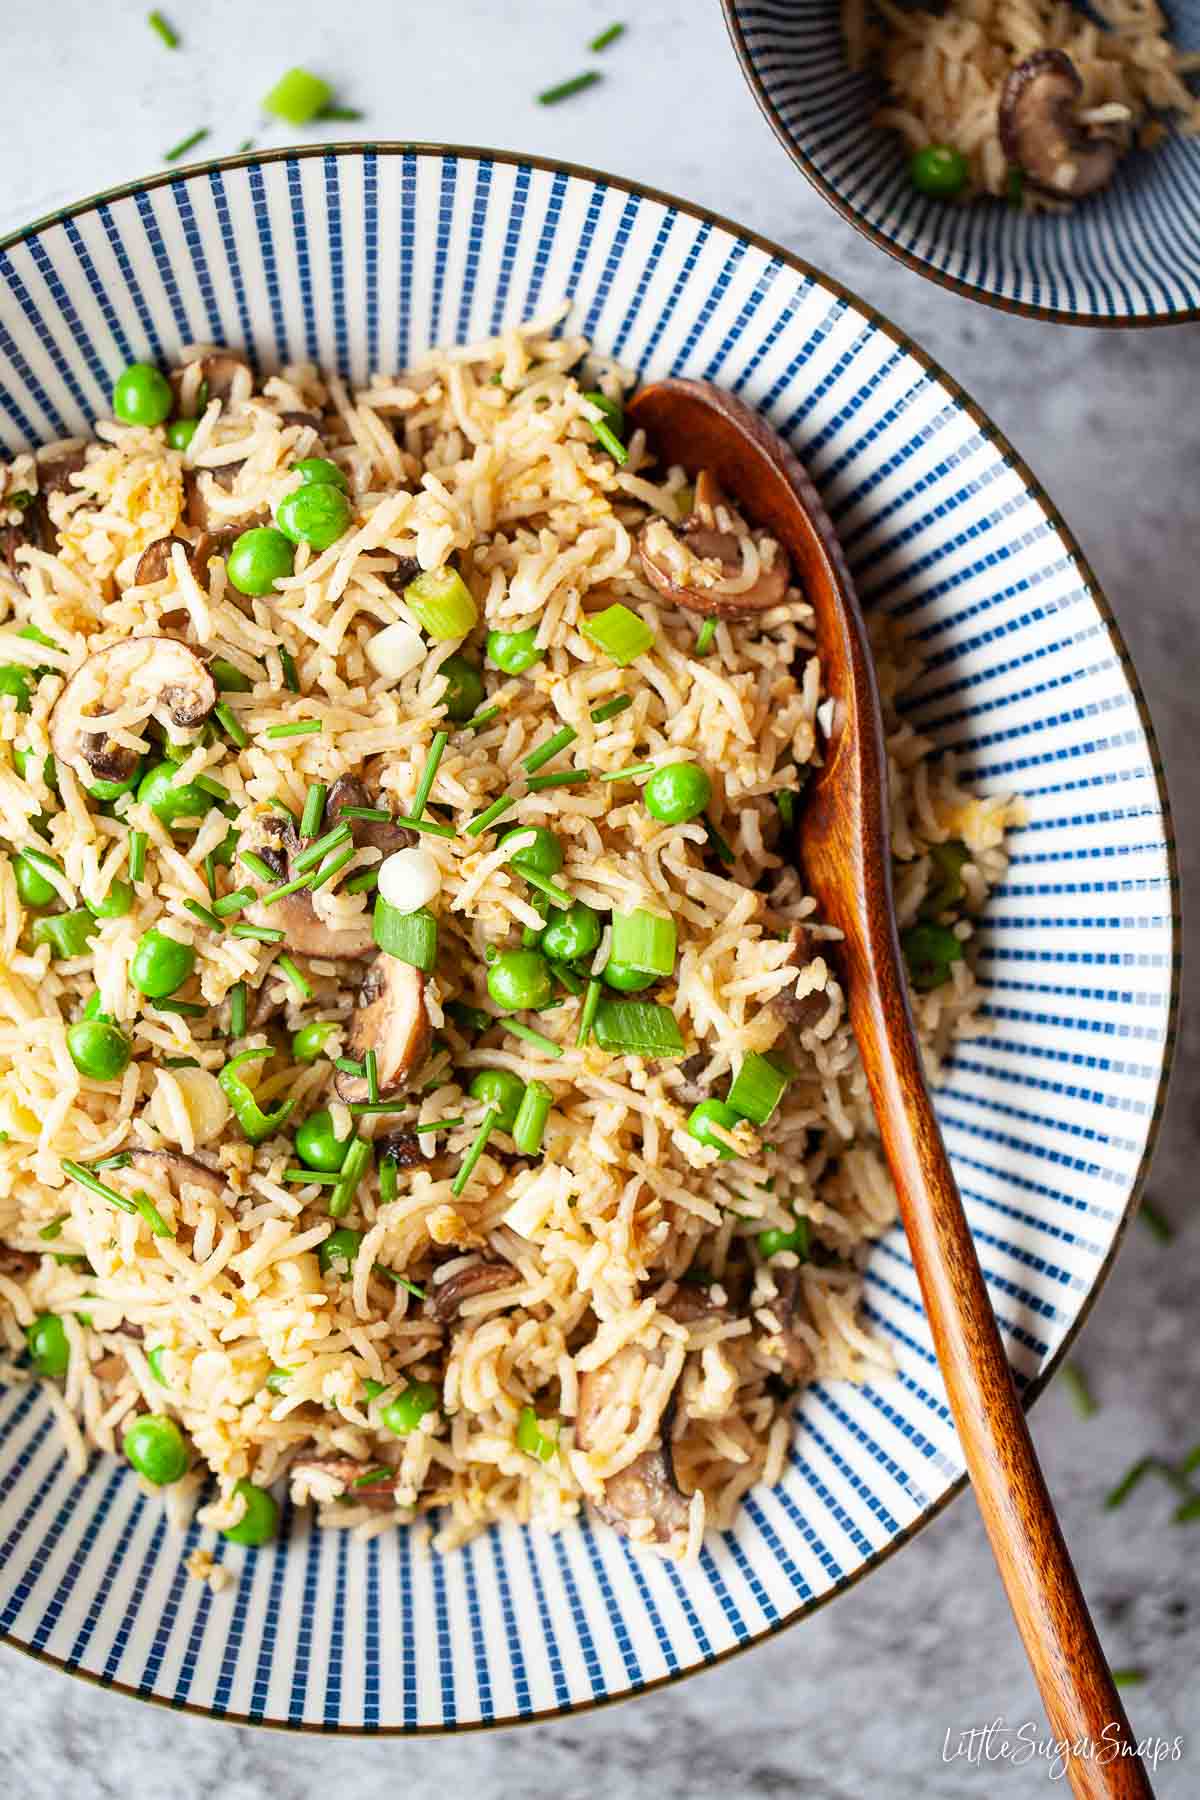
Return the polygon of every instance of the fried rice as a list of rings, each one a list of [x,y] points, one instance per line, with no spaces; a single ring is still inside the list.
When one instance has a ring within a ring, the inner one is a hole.
[[[696,494],[635,432],[621,464],[596,438],[629,378],[551,318],[475,346],[444,349],[358,390],[307,365],[258,379],[236,354],[190,349],[171,376],[177,415],[199,420],[185,450],[169,447],[163,428],[99,420],[94,438],[16,457],[0,474],[0,659],[19,675],[0,687],[0,1379],[41,1381],[78,1470],[146,1414],[172,1419],[188,1444],[189,1471],[159,1491],[173,1517],[236,1533],[252,1486],[314,1503],[320,1522],[374,1532],[434,1512],[437,1546],[448,1549],[496,1520],[567,1526],[590,1504],[637,1545],[683,1559],[785,1466],[797,1393],[808,1381],[882,1375],[890,1357],[860,1317],[865,1254],[896,1213],[826,929],[788,856],[788,821],[822,743],[820,674],[805,595],[781,581],[778,605],[718,620],[701,654],[695,614],[666,602],[638,553],[644,528],[680,543]],[[897,899],[902,930],[930,923],[953,948],[913,1001],[931,1071],[956,1038],[978,1030],[971,922],[1005,867],[1004,836],[1018,803],[972,793],[897,710],[920,660],[898,632],[878,621],[875,638],[890,757]],[[553,832],[563,856],[551,883],[600,916],[600,944],[575,964],[551,964],[555,998],[540,1010],[502,1014],[488,988],[494,962],[525,942],[534,956],[553,904],[512,859],[535,826]],[[230,584],[230,545],[244,529],[266,525],[316,455],[345,476],[351,523],[327,550],[299,544],[292,571],[255,599]],[[348,859],[291,913],[262,904],[297,852],[301,816],[340,780],[385,819],[411,818],[436,733],[447,733],[423,815],[433,832],[356,819]],[[437,962],[422,976],[374,948],[371,873],[409,839],[432,858]],[[402,970],[422,1008],[383,1111],[350,1112],[369,1084],[362,1023],[379,983]],[[371,648],[389,626],[420,627],[413,577],[455,568],[479,618],[464,640],[420,637],[412,667],[380,673]],[[111,647],[166,638],[187,646],[220,687],[220,707],[183,729],[135,656],[96,662]],[[641,909],[675,925],[673,968],[642,994],[604,984],[615,915]],[[582,1027],[600,995],[665,1009],[679,1036],[676,1054],[640,1054]],[[551,1104],[539,1145],[523,1151],[470,1085],[486,1069],[545,1085]],[[738,1117],[695,1135],[694,1108],[724,1097],[747,1058],[770,1058],[784,1092],[765,1124]],[[644,803],[651,771],[676,761],[700,764],[712,789],[704,815],[663,823]],[[298,1168],[295,1126],[322,1107],[337,1138],[365,1144],[357,1181]],[[129,1064],[109,1080],[79,1073],[67,1035],[89,1005],[127,1040]],[[138,943],[154,929],[193,951],[193,973],[158,1001],[136,988]],[[171,745],[175,787],[207,781],[204,816],[164,822],[141,778]],[[645,623],[651,647],[621,664],[587,630],[620,604]],[[448,716],[447,658],[463,655],[483,673],[478,722]],[[740,544],[743,588],[780,554],[727,502],[718,520]],[[531,632],[539,659],[514,676],[484,660],[485,633]],[[236,1072],[269,1132],[252,1142],[219,1074],[243,1050],[263,1051]],[[576,735],[546,766],[575,783],[532,784],[521,762],[564,725]],[[140,779],[97,784],[88,758],[106,750]],[[53,894],[32,899],[17,858],[28,851]],[[49,1315],[65,1354],[54,1369],[37,1334]],[[340,1259],[321,1249],[334,1230],[357,1233]],[[512,802],[486,831],[466,827],[505,796]],[[59,916],[85,924],[86,940],[47,927]]]

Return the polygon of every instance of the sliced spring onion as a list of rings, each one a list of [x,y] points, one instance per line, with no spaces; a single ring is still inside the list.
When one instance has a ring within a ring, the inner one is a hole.
[[[587,71],[543,91],[537,95],[538,103],[545,106],[554,105],[590,87],[603,79],[598,71]]]
[[[342,891],[347,894],[371,892],[376,888],[378,881],[378,867],[373,867],[360,872],[345,882]]]
[[[298,820],[292,810],[280,795],[276,794],[268,798],[267,804],[278,814],[286,819],[294,829],[298,828]],[[272,874],[271,879],[276,879]]]
[[[100,1181],[82,1164],[63,1158],[61,1165],[63,1172],[82,1186],[122,1210],[132,1214],[137,1212],[138,1208],[133,1201]]]
[[[179,35],[164,16],[161,11],[155,10],[148,15],[147,23],[160,39],[166,48],[171,49],[178,47],[180,40]]]
[[[553,1103],[553,1091],[540,1081],[533,1080],[526,1085],[512,1130],[513,1141],[518,1151],[526,1155],[540,1154],[547,1119]]]
[[[220,723],[231,741],[240,749],[246,748],[250,742],[250,738],[237,716],[226,703],[219,703],[214,710],[214,716]]]
[[[98,922],[86,907],[40,918],[34,921],[31,933],[33,944],[49,943],[57,957],[72,958],[83,954],[98,927]]]
[[[263,737],[268,740],[279,740],[303,735],[320,734],[323,728],[323,721],[318,719],[309,719],[280,724],[266,728],[263,733]]]
[[[1104,1506],[1106,1510],[1114,1510],[1120,1507],[1150,1472],[1162,1473],[1162,1467],[1157,1458],[1145,1457],[1134,1463],[1131,1467],[1105,1497]]]
[[[717,626],[717,621],[715,617],[709,616],[703,621],[697,635],[695,646],[695,655],[700,656],[706,655],[711,648],[715,638]]]
[[[598,979],[594,978],[588,981],[576,1042],[576,1048],[584,1048],[591,1033],[602,994],[603,983]]]
[[[563,1048],[548,1037],[532,1028],[512,1019],[505,1019],[505,1029],[522,1040],[541,1050],[545,1055],[558,1060],[563,1054]]]
[[[652,1002],[606,1000],[601,1001],[595,1013],[594,1028],[596,1039],[602,1048],[616,1054],[627,1054],[658,1058],[672,1058],[684,1055],[684,1043],[673,1013],[668,1007]]]
[[[337,1186],[343,1177],[340,1172],[320,1172],[305,1168],[297,1167],[284,1170],[282,1178],[285,1182],[303,1185],[308,1184]]]
[[[486,1146],[487,1142],[499,1119],[499,1109],[490,1105],[485,1110],[482,1122],[472,1143],[468,1149],[452,1184],[452,1193],[457,1197],[463,1192]]]
[[[308,880],[306,884],[309,890],[314,892],[335,878],[353,859],[356,853],[356,847],[351,843],[338,855],[334,856],[332,860],[324,862],[318,870]]]
[[[640,616],[622,603],[617,602],[604,610],[585,619],[581,626],[582,634],[620,666],[628,666],[653,646],[655,640],[653,631]]]
[[[1096,1401],[1085,1376],[1079,1366],[1074,1361],[1063,1364],[1062,1377],[1077,1412],[1083,1418],[1094,1416],[1098,1409]]]
[[[428,974],[432,972],[436,964],[438,940],[437,919],[425,908],[409,913],[402,913],[377,896],[372,919],[374,940],[381,951]]]
[[[520,1411],[516,1436],[517,1447],[525,1453],[544,1463],[551,1461],[557,1453],[560,1423],[557,1419],[541,1420],[532,1406],[526,1405]]]
[[[765,1125],[776,1109],[789,1083],[789,1076],[778,1068],[766,1057],[750,1051],[744,1058],[737,1075],[728,1092],[727,1103],[737,1113],[759,1126]]]
[[[191,785],[210,795],[223,804],[227,804],[231,798],[230,790],[222,783],[207,774],[200,774],[193,778]]]
[[[614,771],[601,772],[596,777],[599,781],[606,782],[636,778],[653,772],[656,766],[654,762],[645,762],[640,764],[631,765]]]
[[[216,913],[195,900],[189,900],[183,903],[186,911],[200,922],[213,929],[224,930],[223,920]]]
[[[309,886],[309,878],[306,873],[292,880],[272,889],[270,893],[258,897],[263,906],[270,906]],[[272,875],[272,881],[276,878]]]
[[[600,724],[612,719],[630,708],[634,702],[631,695],[619,695],[591,710],[590,719],[593,724]]]
[[[588,48],[594,53],[601,52],[620,38],[626,30],[625,24],[617,22],[609,26],[590,41]]]
[[[218,1081],[247,1139],[255,1145],[280,1130],[295,1108],[296,1098],[289,1099],[270,1112],[264,1112],[240,1075],[240,1071],[247,1063],[268,1058],[275,1053],[272,1046],[242,1050],[230,1060],[219,1073]]]
[[[522,765],[529,774],[533,774],[577,739],[577,732],[569,726],[564,726],[523,759]]]
[[[203,1017],[209,1009],[203,1003],[186,1001],[170,998],[156,998],[148,1000],[148,1004],[158,1011],[189,1017]]]
[[[283,930],[240,921],[231,928],[231,935],[241,938],[254,940],[265,943],[275,943],[283,941],[286,935]]]
[[[459,573],[451,567],[445,566],[439,569],[421,573],[405,587],[404,596],[419,624],[430,638],[438,643],[466,636],[478,622],[478,611],[473,597]]]
[[[516,795],[503,795],[474,818],[466,827],[466,835],[477,836],[487,829],[516,803]]]
[[[60,1216],[38,1232],[39,1239],[43,1241],[55,1241],[61,1234],[63,1225],[70,1216],[68,1213]]]
[[[396,1198],[398,1189],[398,1169],[395,1159],[385,1156],[379,1168],[380,1201],[385,1204]]]
[[[452,826],[422,818],[416,818],[402,815],[397,822],[402,826],[420,833],[437,836],[447,839],[452,839],[457,836],[456,829]]]
[[[1115,1686],[1119,1688],[1139,1685],[1146,1680],[1146,1673],[1144,1669],[1133,1667],[1112,1668],[1110,1672]]]
[[[411,809],[411,816],[419,820],[423,815],[442,756],[449,741],[449,732],[440,729],[434,736]]]
[[[583,395],[584,400],[601,412],[602,417],[598,420],[589,421],[594,435],[604,450],[622,467],[628,459],[628,453],[620,435],[624,428],[624,411],[619,401],[614,401],[600,391],[590,391]]]
[[[727,866],[735,862],[735,855],[729,844],[709,818],[705,814],[703,822],[710,846],[720,861]]]
[[[334,1059],[334,1067],[339,1070],[352,1076],[361,1079],[365,1077],[365,1065],[348,1057]]]
[[[207,665],[219,692],[251,692],[255,682],[225,658],[215,658]]]
[[[294,67],[283,75],[262,101],[262,107],[265,112],[290,124],[299,126],[309,123],[333,102],[333,89],[323,79],[300,67]]]
[[[368,807],[338,806],[338,816],[342,819],[350,819],[381,823],[392,823],[392,814],[384,808]]]
[[[231,916],[256,900],[257,896],[251,888],[240,888],[214,901],[212,911],[221,919]]]
[[[528,778],[527,785],[530,792],[537,792],[547,789],[584,785],[592,779],[591,770],[586,769],[572,769],[546,775],[535,775]]]
[[[238,860],[261,880],[265,881],[269,885],[277,883],[279,878],[277,874],[268,863],[255,852],[247,850],[238,850]]]
[[[285,954],[277,958],[275,966],[279,972],[304,999],[311,999],[313,991],[312,986],[292,959]]]
[[[776,796],[776,802],[782,823],[788,830],[792,829],[795,823],[797,794],[794,789],[785,789],[778,792]]]
[[[1196,1494],[1183,1501],[1173,1512],[1171,1520],[1172,1524],[1187,1524],[1200,1520],[1200,1494]]]
[[[230,1035],[236,1039],[245,1036],[247,1027],[248,997],[246,983],[238,980],[230,990]]]
[[[1143,1223],[1160,1242],[1168,1242],[1174,1237],[1174,1227],[1149,1199],[1143,1198],[1140,1206],[1138,1215]]]
[[[174,1238],[175,1232],[166,1222],[147,1194],[139,1189],[133,1196],[135,1210],[143,1219],[155,1237],[167,1237]]]
[[[1200,1469],[1200,1444],[1197,1444],[1183,1459],[1179,1465],[1179,1472],[1186,1477]]]
[[[139,882],[144,876],[148,843],[147,832],[134,830],[129,833],[129,876],[131,881]]]
[[[372,1144],[356,1137],[351,1142],[342,1165],[341,1180],[332,1193],[328,1210],[331,1217],[340,1218],[348,1212],[360,1181],[372,1159]]]
[[[377,1261],[373,1266],[373,1273],[389,1280],[420,1300],[424,1300],[426,1296],[426,1290]],[[393,1171],[396,1165],[392,1160]],[[382,1193],[382,1175],[381,1177],[381,1195]]]
[[[572,897],[568,891],[557,884],[550,878],[518,862],[517,867],[522,878],[539,892],[547,896],[553,906],[566,911],[572,904]]]
[[[350,841],[352,836],[350,824],[342,823],[334,827],[291,860],[290,867],[292,873],[297,874],[316,868],[329,852]]]
[[[308,786],[300,827],[300,835],[307,839],[315,839],[323,818],[327,792],[326,783],[314,782]]]
[[[281,644],[277,647],[285,684],[289,691],[295,694],[300,693],[300,683],[294,659],[289,649]]]
[[[365,1053],[364,1060],[365,1076],[368,1088],[368,1103],[378,1103],[380,1096],[378,1074],[377,1055],[375,1049],[370,1049]]]
[[[448,1017],[464,1031],[477,1032],[484,1032],[497,1022],[492,1014],[458,1000],[447,1003],[444,1009]]]
[[[676,952],[676,927],[674,921],[640,907],[628,913],[613,912],[611,924],[611,958],[614,963],[623,964],[639,972],[664,977],[668,976],[674,971]]]
[[[477,730],[500,714],[502,708],[498,703],[482,710],[463,723],[461,730]]]
[[[189,150],[209,136],[209,130],[206,126],[195,130],[166,152],[163,160],[169,163],[177,161]]]

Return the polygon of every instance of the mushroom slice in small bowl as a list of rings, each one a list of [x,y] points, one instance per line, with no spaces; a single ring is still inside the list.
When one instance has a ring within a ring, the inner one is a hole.
[[[105,718],[120,713],[123,729],[133,730],[152,716],[172,734],[199,728],[217,703],[217,690],[211,675],[196,653],[173,637],[140,637],[119,642],[90,655],[69,679],[51,714],[50,743],[56,759],[69,764],[84,781],[128,779],[136,766],[139,752],[112,739],[105,728]]]
[[[368,970],[360,990],[357,1009],[352,1016],[347,1043],[347,1056],[361,1063],[368,1051],[375,1051],[380,1094],[394,1092],[425,1060],[433,1032],[425,1004],[425,977],[419,969],[380,952]],[[339,1069],[334,1079],[335,1092],[345,1102],[358,1102],[368,1098],[367,1081]]]
[[[370,919],[358,917],[352,925],[331,923],[316,910],[318,897],[305,888],[301,888],[268,907],[261,898],[246,909],[245,918],[251,923],[284,930],[288,951],[306,957],[333,960],[358,960],[371,954],[375,947]],[[255,847],[262,859],[278,874],[281,884],[289,881],[291,862],[301,843],[295,829],[285,821],[263,820],[263,838]]]
[[[997,115],[1002,149],[1033,187],[1066,200],[1078,200],[1104,187],[1110,181],[1122,154],[1122,146],[1114,137],[1089,128],[1078,116],[1083,83],[1074,62],[1060,49],[1042,49],[1025,58],[1010,71],[1002,91]]]
[[[708,471],[701,471],[697,479],[692,513],[679,530],[662,518],[653,518],[643,526],[637,543],[646,578],[670,604],[720,617],[731,617],[764,611],[784,601],[790,582],[790,566],[783,548],[770,537],[747,529]],[[745,557],[744,545],[752,545],[757,564]]]
[[[600,1516],[622,1534],[640,1537],[647,1534],[634,1529],[649,1520],[651,1541],[664,1544],[689,1527],[690,1501],[678,1486],[671,1447],[672,1427],[678,1389],[678,1381],[667,1391],[659,1390],[652,1403],[658,1408],[657,1425],[658,1440],[604,1479],[604,1499],[592,1502]],[[652,1367],[662,1367],[663,1353],[630,1344],[616,1353],[607,1363],[580,1376],[575,1434],[576,1445],[586,1452],[594,1449],[604,1430],[603,1414],[610,1410],[615,1415],[636,1413],[639,1433],[643,1424],[645,1377]]]

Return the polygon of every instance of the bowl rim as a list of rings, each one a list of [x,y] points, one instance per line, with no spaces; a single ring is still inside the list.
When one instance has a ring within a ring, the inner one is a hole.
[[[369,153],[386,156],[448,157],[526,168],[600,184],[632,197],[641,197],[733,235],[806,278],[816,280],[858,312],[945,388],[1027,486],[1066,547],[1100,616],[1129,687],[1146,740],[1163,828],[1170,894],[1170,992],[1159,1076],[1144,1148],[1110,1246],[1079,1309],[1049,1362],[1021,1389],[1022,1404],[1028,1411],[1064,1362],[1106,1283],[1141,1197],[1158,1142],[1177,1042],[1181,994],[1181,888],[1175,834],[1163,763],[1149,707],[1115,614],[1082,548],[1027,462],[957,381],[909,335],[843,283],[779,245],[724,216],[664,191],[583,164],[482,146],[416,141],[363,139],[279,147],[190,163],[122,184],[54,210],[0,238],[0,254],[48,229],[103,207],[179,181],[257,165]],[[893,1556],[965,1491],[969,1481],[965,1471],[922,1513],[828,1590],[804,1602],[777,1622],[700,1662],[654,1678],[639,1686],[516,1717],[412,1726],[325,1725],[237,1714],[188,1701],[180,1703],[69,1664],[66,1659],[3,1636],[0,1644],[84,1682],[173,1713],[288,1734],[354,1738],[432,1738],[511,1729],[593,1712],[666,1688],[725,1664],[792,1627],[833,1601]]]
[[[728,35],[745,80],[775,136],[804,176],[847,222],[887,254],[911,270],[952,293],[1012,315],[1060,324],[1097,329],[1144,329],[1192,323],[1200,320],[1200,305],[1152,314],[1103,314],[1018,301],[967,282],[936,268],[927,258],[897,244],[841,195],[795,138],[772,101],[748,45],[742,25],[740,0],[720,0]]]

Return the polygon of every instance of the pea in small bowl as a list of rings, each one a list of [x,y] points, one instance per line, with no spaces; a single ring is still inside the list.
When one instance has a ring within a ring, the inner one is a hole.
[[[1029,212],[992,198],[961,203],[939,194],[937,165],[930,160],[924,192],[913,183],[909,152],[897,133],[877,127],[871,119],[884,98],[882,84],[872,73],[851,71],[843,45],[840,0],[722,0],[728,30],[744,76],[775,133],[801,171],[836,209],[874,243],[910,267],[954,292],[1012,312],[1062,322],[1115,327],[1177,323],[1200,318],[1200,137],[1185,137],[1172,127],[1158,148],[1125,155],[1109,183],[1068,212]],[[1164,0],[1174,43],[1183,51],[1200,49],[1200,0]]]

